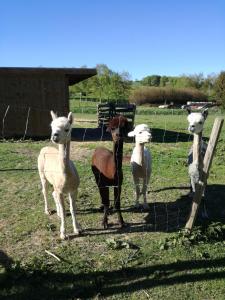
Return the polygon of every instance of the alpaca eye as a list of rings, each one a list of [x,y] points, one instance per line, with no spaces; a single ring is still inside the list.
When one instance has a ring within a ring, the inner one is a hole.
[[[200,125],[204,123],[202,122],[201,120],[199,123]]]
[[[65,132],[69,132],[69,129],[65,129]]]

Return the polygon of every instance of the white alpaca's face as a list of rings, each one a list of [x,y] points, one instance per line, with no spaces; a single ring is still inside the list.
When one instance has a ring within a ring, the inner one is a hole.
[[[128,136],[131,137],[135,137],[136,144],[137,143],[142,144],[150,142],[152,136],[150,132],[150,128],[145,124],[139,124],[141,125],[137,125],[134,130],[128,133]]]
[[[53,143],[60,144],[64,144],[71,140],[71,134],[73,119],[72,113],[69,113],[68,117],[59,117],[51,111],[52,118],[53,120],[51,124],[52,133],[51,134],[51,140]]]
[[[195,112],[197,113],[190,113],[187,118],[189,124],[188,128],[189,132],[198,134],[198,133],[202,132],[204,124],[206,118],[203,113],[199,113]]]

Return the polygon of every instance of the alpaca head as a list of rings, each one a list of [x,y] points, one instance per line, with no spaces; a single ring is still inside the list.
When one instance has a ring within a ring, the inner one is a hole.
[[[68,115],[68,117],[57,117],[57,114],[56,114],[52,111],[50,112],[52,117],[51,128],[52,129],[51,138],[52,142],[58,144],[65,144],[69,141],[71,140],[71,133],[73,120],[73,116],[71,112]]]
[[[189,124],[188,128],[189,132],[197,134],[203,131],[203,129],[204,123],[208,115],[208,108],[203,109],[201,112],[191,112],[191,109],[189,108],[187,108],[188,114],[189,114],[187,119]]]
[[[128,135],[130,137],[135,137],[136,144],[137,143],[142,144],[150,142],[152,136],[150,132],[150,128],[145,124],[140,124],[136,126],[133,131],[129,132]]]
[[[109,132],[111,132],[113,141],[115,142],[120,141],[122,141],[125,136],[126,136],[127,132],[127,127],[128,123],[127,118],[121,115],[117,115],[119,116],[116,116],[110,120],[107,130]]]

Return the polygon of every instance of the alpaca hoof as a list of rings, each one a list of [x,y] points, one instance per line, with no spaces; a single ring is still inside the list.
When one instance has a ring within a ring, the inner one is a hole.
[[[149,204],[147,203],[143,203],[143,209],[148,210],[149,208]]]
[[[98,212],[103,212],[104,210],[104,205],[101,205],[98,210],[100,211]]]
[[[137,202],[136,202],[134,206],[135,209],[140,209],[141,208],[141,204]]]
[[[201,211],[201,218],[205,220],[209,220],[209,217],[206,211],[202,210],[204,211]]]
[[[108,221],[104,221],[103,220],[102,225],[104,229],[108,229]]]
[[[120,223],[119,224],[121,229],[127,228],[128,226],[128,224],[124,222]]]
[[[60,234],[60,238],[61,240],[65,240],[69,237],[65,234]]]
[[[45,210],[45,212],[46,215],[51,215],[52,213],[53,212],[49,209]]]
[[[74,230],[74,235],[78,235],[77,236],[81,234],[82,230],[76,230],[75,232]]]
[[[80,224],[77,224],[77,229],[78,231],[82,231],[82,226],[81,228]]]
[[[75,236],[76,235],[80,235],[82,232],[83,231],[80,225],[78,224],[76,229],[74,231]]]

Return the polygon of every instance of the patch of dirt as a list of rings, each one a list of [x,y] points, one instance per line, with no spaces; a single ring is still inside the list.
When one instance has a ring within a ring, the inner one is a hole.
[[[94,152],[94,149],[89,149],[85,147],[82,146],[86,144],[85,143],[79,142],[72,142],[70,147],[71,159],[77,161],[75,160],[80,160],[88,158],[90,158]],[[130,163],[131,156],[129,155],[124,155],[123,158],[123,162],[128,163]],[[101,142],[102,146],[108,148],[109,150],[113,150],[109,147],[108,142]],[[89,142],[89,144],[91,143],[96,144],[96,142]]]
[[[9,222],[6,221],[8,220],[1,219],[0,222],[0,231],[3,231],[5,227],[7,227]]]
[[[87,148],[83,148],[82,146],[82,148],[78,146],[78,143],[71,143],[70,154],[71,152],[71,159],[77,161],[75,160],[80,160],[88,158],[93,154],[94,150],[92,150]]]

